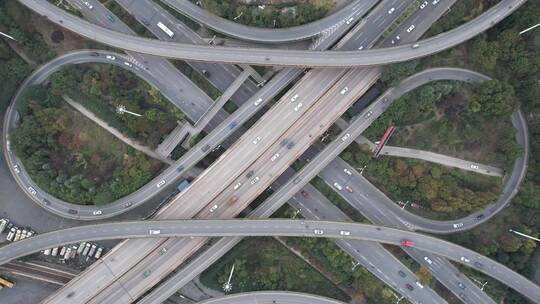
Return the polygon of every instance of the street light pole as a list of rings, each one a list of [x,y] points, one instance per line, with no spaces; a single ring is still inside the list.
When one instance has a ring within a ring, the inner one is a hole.
[[[521,35],[539,26],[540,26],[540,23],[537,24],[526,29],[520,32],[519,31],[519,35]]]
[[[230,292],[232,290],[232,286],[231,281],[232,277],[235,267],[235,265],[233,264],[228,280],[223,286],[223,290],[226,292]]]
[[[9,35],[2,32],[0,32],[0,36],[1,35],[14,41],[17,41],[15,38]]]
[[[292,217],[292,219],[295,219],[297,215],[301,212],[301,209],[299,209],[295,211]]]
[[[360,265],[360,262],[354,263],[354,261],[352,262],[353,266],[351,269],[353,271],[354,271],[356,267]]]
[[[122,114],[126,113],[130,114],[134,116],[140,117],[143,115],[127,110],[126,110],[125,106],[121,105],[117,106],[116,110],[118,114]]]
[[[537,242],[540,242],[540,239],[536,238],[526,234],[516,231],[512,229],[509,229],[509,232],[513,233],[520,236],[533,240]]]

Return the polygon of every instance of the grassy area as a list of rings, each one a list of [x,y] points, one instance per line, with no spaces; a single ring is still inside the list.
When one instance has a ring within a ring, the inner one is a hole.
[[[106,131],[65,104],[59,96],[50,93],[47,88],[37,87],[28,91],[24,98],[25,111],[21,111],[21,122],[19,127],[10,134],[15,153],[21,160],[33,181],[41,188],[54,196],[71,203],[102,205],[129,194],[145,184],[158,174],[162,167],[160,162],[149,158],[121,142]]]
[[[201,280],[206,286],[221,291],[222,284],[226,282],[232,265],[235,264],[235,272],[232,279],[233,287],[232,293],[262,290],[285,290],[311,293],[333,298],[343,301],[349,301],[348,297],[333,284],[299,258],[292,254],[280,244],[271,238],[249,238],[244,240],[236,246],[226,255],[201,274]]]
[[[117,2],[113,1],[106,1],[105,5],[112,13],[112,14],[118,18],[130,28],[137,33],[137,35],[149,38],[157,38],[141,24],[134,16],[129,13],[121,6]]]
[[[155,89],[131,73],[119,67],[101,64],[87,64],[67,67],[57,72],[51,76],[51,83],[52,91],[56,94],[66,94],[90,110],[113,127],[124,132],[129,136],[147,146],[154,148],[177,126],[177,121],[184,121],[184,114],[167,100]],[[121,115],[116,112],[117,106],[124,106],[127,110],[143,115],[138,117],[127,114]]]

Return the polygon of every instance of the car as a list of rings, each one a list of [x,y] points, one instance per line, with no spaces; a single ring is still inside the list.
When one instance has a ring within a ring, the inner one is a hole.
[[[428,1],[424,1],[420,6],[419,8],[422,10],[423,9],[428,5]]]
[[[482,220],[480,219],[484,218],[484,214],[480,214],[476,216],[475,219],[478,220]]]
[[[292,149],[294,147],[295,143],[294,142],[290,142],[287,144],[287,147],[288,149]]]
[[[406,247],[410,247],[411,248],[415,247],[415,243],[413,241],[406,239],[402,239],[401,241],[400,239],[400,244]]]
[[[111,15],[107,15],[107,19],[111,22],[115,22],[115,17]]]
[[[98,57],[101,55],[97,52],[92,52],[91,51],[90,56],[94,57]]]
[[[462,282],[458,282],[457,284],[459,288],[460,288],[464,290],[466,287]]]
[[[342,186],[338,183],[336,182],[335,181],[333,185],[336,189],[341,190],[342,190]]]
[[[482,268],[484,265],[482,263],[478,262],[474,262],[474,265],[479,268]]]
[[[238,201],[238,197],[237,196],[233,196],[229,198],[228,202],[231,204],[233,204]]]
[[[343,142],[347,140],[350,136],[350,133],[346,133],[341,139]]]
[[[96,252],[95,256],[94,257],[95,259],[99,259],[100,258],[104,248],[103,247],[99,247]]]
[[[346,185],[345,189],[346,187],[346,189],[349,193],[353,193],[353,188],[351,186],[347,185]]]
[[[360,46],[359,48],[358,46],[358,50],[363,50],[364,48],[364,46]]]
[[[251,178],[253,176],[254,172],[252,169],[251,171],[249,171],[246,175],[247,178]]]
[[[299,97],[299,94],[296,94],[292,97],[291,97],[290,101],[293,102]]]
[[[413,286],[410,284],[408,283],[405,285],[407,289],[411,291],[414,290]]]
[[[22,231],[19,229],[17,230],[16,231],[15,236],[13,241],[15,242],[20,240]]]
[[[201,71],[204,76],[209,77],[210,77],[210,74],[208,70],[204,69],[201,70]]]
[[[368,111],[365,116],[367,118],[368,118],[374,113],[372,111]]]
[[[251,184],[252,185],[253,185],[259,181],[261,179],[257,176],[250,182]]]
[[[432,5],[436,5],[441,1],[439,0],[434,0],[432,3]]]
[[[388,10],[388,14],[392,14],[395,10],[395,7],[393,7]]]
[[[283,139],[280,143],[281,146],[286,146],[289,142],[289,140],[287,139]]]
[[[92,10],[93,8],[93,6],[87,1],[83,1],[83,3],[88,9]]]
[[[124,62],[124,66],[125,65],[129,67],[133,67],[133,64],[132,64],[128,62]]]
[[[253,144],[257,144],[261,139],[260,135],[259,137],[258,135],[252,142]]]
[[[149,26],[150,26],[150,23],[148,19],[144,17],[142,17],[141,20],[144,25]]]
[[[209,212],[213,213],[216,209],[217,210],[219,206],[216,204],[212,206],[209,210]]]
[[[350,176],[352,175],[352,172],[346,168],[345,169],[344,167],[343,172]]]
[[[345,236],[349,236],[350,235],[350,231],[341,230],[340,233],[340,235]]]
[[[46,248],[43,252],[44,255],[50,255],[51,254],[51,250],[49,247],[47,250]]]
[[[262,102],[262,98],[258,98],[253,104],[255,105],[253,106],[257,106]]]
[[[415,284],[420,288],[424,288],[424,286],[418,281],[416,281]]]
[[[232,121],[233,122],[230,122],[228,127],[230,128],[228,129],[232,129],[234,128],[239,124],[235,121]]]
[[[418,48],[420,46],[417,42],[416,44],[413,44],[412,47],[414,49]]]
[[[472,169],[477,169],[475,170],[479,169],[479,166],[474,164],[471,164],[470,167]]]
[[[274,154],[271,158],[272,163],[274,161],[278,158],[279,158],[280,154],[278,153]]]
[[[92,257],[94,255],[97,248],[97,245],[95,244],[94,243],[91,247],[91,248],[88,253],[88,256]]]
[[[30,186],[29,188],[28,186],[28,191],[33,195],[35,196],[37,193],[37,192],[34,188]]]
[[[150,235],[159,235],[161,233],[160,229],[150,229],[149,232]]]
[[[14,170],[17,174],[20,173],[20,170],[17,164],[16,164],[14,165],[13,166]]]
[[[415,25],[414,24],[412,25],[407,29],[407,33],[411,33],[415,28]]]
[[[299,110],[303,105],[303,103],[299,102],[301,103],[299,103],[294,107],[294,111],[297,111],[295,112],[299,111]]]
[[[10,242],[13,241],[14,238],[17,230],[13,227],[9,232],[6,237],[6,240]]]
[[[346,24],[350,24],[353,20],[354,22],[354,17],[350,17],[346,22]]]
[[[21,232],[20,240],[22,240],[26,238],[27,236],[27,232],[29,232],[25,229],[24,228]]]
[[[325,232],[321,229],[314,229],[314,234],[319,235],[325,234],[323,233]]]
[[[233,191],[234,190],[240,189],[239,188],[242,184],[243,183],[239,182],[233,187]]]
[[[399,269],[398,274],[403,278],[407,277],[406,276],[405,271],[404,273],[401,269],[400,271]]]
[[[459,223],[457,223],[453,224],[453,228],[457,229],[458,228],[462,227],[465,225],[461,222]]]
[[[206,144],[208,145],[203,146],[201,149],[202,152],[205,152],[209,150],[210,149],[210,145]]]
[[[432,265],[433,263],[433,261],[426,256],[425,255],[424,259],[428,264]]]
[[[107,55],[106,58],[110,60],[116,60],[116,57],[112,55]]]
[[[134,204],[132,202],[128,202],[124,204],[124,208],[128,208]]]
[[[80,243],[78,247],[76,252],[77,254],[81,254],[84,248],[85,248],[86,242],[84,241]]]
[[[157,188],[159,188],[163,186],[164,184],[165,186],[166,181],[164,180],[162,180],[156,184]]]
[[[309,194],[306,190],[302,190],[301,193],[301,195],[305,198],[309,198]]]
[[[344,87],[340,92],[341,95],[345,94],[349,89],[348,87]]]
[[[78,214],[78,211],[75,209],[68,209],[68,213],[71,214],[76,215],[74,214]]]
[[[93,215],[102,215],[103,211],[102,213],[102,210],[94,210],[93,213]]]
[[[0,222],[0,233],[2,233],[5,229],[7,225],[9,220],[8,220],[4,218],[5,219],[1,219]]]
[[[460,260],[466,263],[470,263],[470,259],[466,258],[468,257],[462,256],[461,255]]]
[[[26,237],[28,238],[34,236],[35,235],[35,231],[31,230],[30,229],[27,233]]]

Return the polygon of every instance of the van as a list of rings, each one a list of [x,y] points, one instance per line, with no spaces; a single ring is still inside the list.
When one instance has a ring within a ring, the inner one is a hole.
[[[338,183],[336,182],[335,181],[333,185],[336,189],[341,190],[342,190],[342,186]]]
[[[150,235],[156,235],[160,234],[161,231],[158,229],[150,229],[149,232]]]

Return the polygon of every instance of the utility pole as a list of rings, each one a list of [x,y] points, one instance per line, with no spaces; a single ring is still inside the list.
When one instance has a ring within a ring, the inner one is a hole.
[[[239,12],[241,13],[237,16],[232,19],[235,20],[235,21],[243,15],[243,12]]]
[[[122,115],[122,114],[126,113],[130,114],[134,116],[141,117],[142,115],[137,113],[126,110],[125,106],[121,105],[118,105],[116,109],[116,111],[117,113]]]
[[[228,293],[229,292],[232,290],[232,286],[231,281],[232,277],[235,267],[234,263],[233,265],[227,282],[223,284],[223,290]]]
[[[539,26],[540,26],[540,23],[537,24],[526,29],[520,32],[519,31],[519,35],[521,35]]]
[[[533,240],[537,242],[540,242],[540,239],[536,238],[526,234],[516,231],[512,229],[509,229],[509,232],[513,233],[520,236]]]

